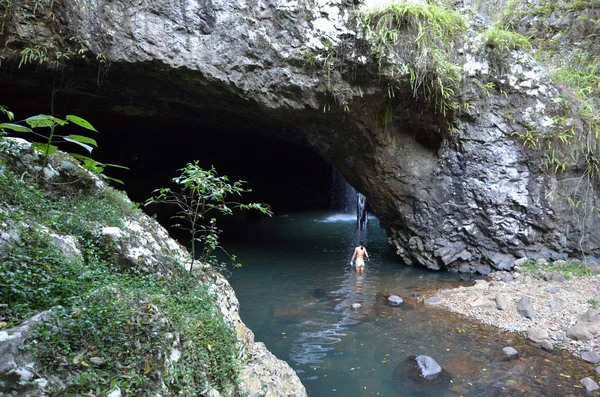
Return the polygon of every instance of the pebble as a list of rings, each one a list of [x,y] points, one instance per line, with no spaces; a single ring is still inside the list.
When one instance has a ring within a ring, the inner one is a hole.
[[[585,361],[595,364],[599,363],[600,361],[600,355],[593,351],[585,351],[581,353],[581,358]]]
[[[508,346],[510,347],[504,347],[503,350],[506,355],[510,357],[512,357],[518,354],[517,350],[512,347]]]
[[[590,378],[588,377],[581,379],[580,382],[586,389],[588,393],[592,392],[595,390],[599,389],[600,387],[597,383]]]

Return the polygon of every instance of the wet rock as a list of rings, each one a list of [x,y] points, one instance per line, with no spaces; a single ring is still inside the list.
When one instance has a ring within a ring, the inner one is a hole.
[[[553,287],[551,288],[546,291],[552,294],[556,294],[556,293],[560,292],[560,289],[556,287]]]
[[[32,371],[33,367],[20,367],[12,370],[6,374],[10,377],[14,377],[19,380],[17,381],[20,382],[27,382],[31,381],[34,377],[34,373]]]
[[[547,340],[542,340],[539,344],[542,349],[549,352],[553,351],[553,345],[550,341],[546,339]]]
[[[432,358],[427,356],[420,355],[416,357],[416,361],[419,367],[422,376],[427,379],[432,379],[436,377],[442,370],[438,363]]]
[[[528,338],[532,341],[536,342],[540,342],[544,340],[547,340],[549,336],[547,331],[545,329],[538,327],[531,327],[528,332]]]
[[[505,347],[504,346],[503,351],[508,357],[513,358],[511,357],[516,357],[518,354],[517,350],[512,347],[508,346],[510,347]]]
[[[600,366],[599,366],[595,368],[595,372],[598,374],[600,374]]]
[[[600,362],[600,355],[593,351],[585,351],[581,353],[581,357],[584,361],[596,364]]]
[[[509,308],[512,304],[512,300],[510,298],[507,294],[498,294],[495,300],[496,304],[496,308],[500,310],[505,310]]]
[[[422,393],[428,395],[436,395],[449,386],[451,378],[450,373],[440,367],[434,359],[428,356],[417,356],[413,355],[408,357],[395,367],[392,377],[392,382],[406,394],[406,392],[417,394]]]
[[[312,296],[317,299],[319,300],[323,300],[327,299],[327,294],[324,289],[318,288],[317,288],[312,291]]]
[[[435,296],[435,297],[426,298],[424,301],[424,304],[427,305],[438,305],[442,303],[443,301],[444,300],[440,297]]]
[[[523,296],[519,302],[517,304],[517,310],[524,318],[528,318],[533,320],[536,318],[537,314],[536,312],[531,305],[528,297],[524,296]]]
[[[390,295],[387,299],[388,303],[394,306],[397,306],[403,303],[403,302],[402,298],[396,295]]]
[[[452,356],[449,360],[444,363],[443,368],[447,370],[454,377],[470,378],[477,374],[481,369],[479,361],[471,355],[467,353],[460,353]]]
[[[359,323],[371,320],[376,317],[376,313],[373,308],[366,306],[362,305],[356,309],[352,308],[348,308],[348,309],[344,311],[344,314],[350,322]]]
[[[587,377],[580,380],[580,383],[585,387],[587,392],[590,393],[600,388],[600,386],[594,381],[591,378]]]

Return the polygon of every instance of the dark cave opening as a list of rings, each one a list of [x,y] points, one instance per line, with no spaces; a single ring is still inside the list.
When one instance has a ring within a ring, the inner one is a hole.
[[[219,175],[227,175],[231,181],[243,180],[252,192],[244,194],[241,201],[267,203],[275,214],[297,211],[329,209],[331,205],[331,166],[307,146],[278,137],[278,127],[264,120],[238,117],[236,111],[225,112],[209,103],[202,104],[196,109],[182,106],[175,110],[171,104],[170,111],[161,111],[134,104],[123,106],[110,99],[86,94],[56,91],[53,96],[51,89],[19,87],[11,92],[11,104],[6,104],[19,120],[38,114],[50,114],[52,102],[55,116],[63,117],[69,113],[85,118],[100,132],[96,133],[73,126],[61,127],[64,134],[70,133],[90,136],[97,140],[98,146],[90,156],[98,161],[128,167],[129,171],[107,166],[105,174],[123,181],[124,185],[112,183],[115,188],[126,191],[133,202],[142,203],[149,197],[154,189],[170,186],[170,181],[185,164],[197,160],[202,168],[208,169],[214,166]],[[68,152],[78,152],[78,148],[72,143],[61,143],[58,148]],[[33,139],[33,135],[23,135],[27,139]],[[165,225],[169,220],[158,218]],[[152,208],[146,208],[146,212],[153,213]]]

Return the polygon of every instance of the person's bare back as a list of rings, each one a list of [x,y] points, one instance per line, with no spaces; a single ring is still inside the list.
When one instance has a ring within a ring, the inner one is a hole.
[[[363,272],[365,267],[364,258],[366,255],[367,260],[371,260],[370,259],[369,255],[364,245],[363,241],[360,241],[358,246],[355,249],[352,258],[350,262],[351,266],[353,264],[355,257],[356,259],[355,268],[357,272]]]

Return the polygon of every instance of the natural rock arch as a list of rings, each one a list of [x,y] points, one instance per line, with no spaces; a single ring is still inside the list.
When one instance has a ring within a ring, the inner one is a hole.
[[[23,13],[10,12],[4,35],[6,64],[0,70],[6,88],[15,92],[37,92],[27,82],[54,87],[110,108],[114,111],[195,117],[196,121],[234,113],[236,122],[267,126],[280,137],[305,144],[342,172],[346,179],[367,198],[399,255],[409,264],[454,271],[487,273],[492,269],[508,269],[519,256],[560,258],[585,252],[592,261],[600,255],[596,217],[587,217],[578,223],[563,194],[576,186],[567,177],[562,181],[541,167],[538,153],[526,149],[514,135],[528,125],[543,130],[550,115],[558,111],[557,92],[543,70],[522,50],[508,53],[503,75],[495,75],[476,39],[477,29],[486,22],[479,16],[468,26],[464,41],[456,50],[456,59],[464,78],[454,94],[468,106],[443,113],[430,97],[414,98],[415,88],[408,83],[398,84],[383,75],[353,16],[362,3],[342,0],[280,2],[259,0],[213,1],[185,0],[177,3],[148,0],[135,5],[106,0],[82,2],[54,1],[53,6],[38,10],[23,4],[16,6],[34,16],[34,23],[23,20]],[[23,63],[23,49],[37,49],[34,58]]]

